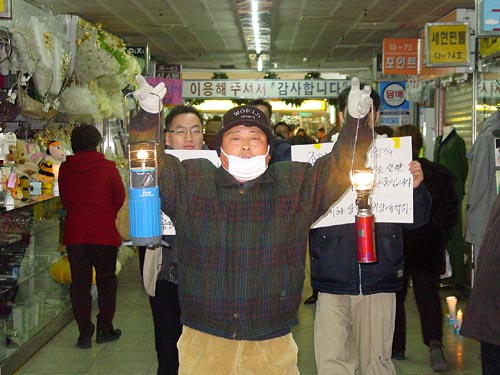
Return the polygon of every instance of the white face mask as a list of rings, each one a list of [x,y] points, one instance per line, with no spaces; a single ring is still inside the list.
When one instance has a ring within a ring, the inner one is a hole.
[[[229,173],[239,181],[248,181],[256,178],[263,174],[267,168],[266,158],[269,153],[269,145],[266,155],[260,155],[250,158],[242,158],[237,156],[231,155],[226,154],[221,147],[221,152],[227,157],[228,161],[228,168],[225,168]]]

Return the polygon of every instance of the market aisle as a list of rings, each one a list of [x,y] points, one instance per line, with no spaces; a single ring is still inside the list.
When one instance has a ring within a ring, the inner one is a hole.
[[[154,345],[153,327],[148,298],[141,286],[137,254],[127,260],[118,278],[117,308],[114,323],[115,327],[122,329],[123,335],[118,341],[104,344],[96,344],[94,336],[91,350],[81,350],[76,347],[78,332],[77,326],[74,320],[63,329],[47,344],[19,369],[14,375],[40,375],[44,374],[61,375],[156,375],[156,359]],[[97,312],[96,303],[94,303],[93,320]]]
[[[14,375],[156,375],[156,365],[152,320],[148,299],[142,288],[139,275],[137,255],[127,261],[119,277],[118,305],[115,322],[116,327],[122,329],[123,337],[116,342],[98,345],[94,342],[91,350],[80,350],[76,348],[77,328],[73,320],[46,345],[19,369]],[[417,313],[411,291],[407,300],[409,327],[408,331],[407,360],[394,362],[399,375],[419,375],[436,374],[430,368],[427,348],[422,344]],[[449,369],[443,373],[449,375],[481,375],[479,354],[479,345],[473,340],[455,335],[451,327],[445,326],[445,348],[449,363]],[[313,335],[314,305],[306,306],[302,304],[299,310],[300,325],[294,328],[293,332],[299,348],[299,365],[302,375],[316,375],[314,360]],[[302,299],[308,298],[311,290],[307,277]],[[451,290],[442,290],[442,296],[453,294]],[[459,298],[459,308],[462,306]]]

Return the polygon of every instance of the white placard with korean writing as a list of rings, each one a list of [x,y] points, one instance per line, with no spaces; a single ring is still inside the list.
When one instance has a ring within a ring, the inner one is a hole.
[[[167,149],[164,153],[172,155],[176,157],[181,161],[189,159],[205,158],[213,163],[217,168],[221,165],[219,156],[215,150],[177,150]],[[161,214],[162,228],[162,235],[176,235],[175,228],[171,220],[162,210]]]
[[[403,137],[399,138],[376,138],[375,143],[375,149],[369,151],[367,166],[373,168],[376,173],[376,185],[371,195],[371,204],[376,222],[388,222],[409,223],[413,222],[413,180],[408,166],[412,159],[411,150],[411,137]],[[350,223],[354,223],[357,210],[355,203],[357,193],[350,188],[322,217],[313,224],[312,228],[324,227]],[[292,160],[297,161],[314,163],[320,157],[331,151],[334,143],[321,143],[317,144],[292,146]]]
[[[317,98],[336,98],[342,90],[350,85],[350,80],[280,80],[262,79],[260,80],[183,80],[182,95],[184,99],[202,98],[205,99],[226,99],[235,98],[244,99],[271,98],[296,98],[298,97],[306,99]]]

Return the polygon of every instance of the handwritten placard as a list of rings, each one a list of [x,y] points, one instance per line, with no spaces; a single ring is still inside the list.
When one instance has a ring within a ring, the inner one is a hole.
[[[413,181],[408,166],[412,159],[411,150],[411,137],[403,137],[399,138],[377,138],[374,143],[374,148],[368,152],[367,166],[372,168],[376,174],[376,184],[371,196],[371,206],[377,222],[393,222],[406,223],[413,222]],[[357,210],[355,203],[357,193],[350,188],[317,222],[313,224],[312,228],[324,227],[349,223],[354,223]],[[292,146],[292,160],[313,163],[320,157],[331,151],[334,143],[321,143],[317,144]]]
[[[164,151],[166,152],[164,153],[172,155],[176,157],[181,161],[189,159],[193,159],[204,158],[210,161],[217,167],[221,165],[219,157],[215,150],[175,150],[169,149]],[[161,212],[162,234],[165,235],[174,235],[176,234],[174,226],[171,219],[163,211]]]

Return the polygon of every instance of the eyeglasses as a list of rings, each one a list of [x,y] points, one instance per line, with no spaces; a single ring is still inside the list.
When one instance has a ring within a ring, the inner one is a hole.
[[[170,130],[169,132],[174,134],[175,135],[184,135],[184,136],[188,134],[188,132],[192,135],[200,135],[202,134],[202,130],[201,127],[200,127],[194,126],[196,127],[189,128],[179,127],[175,129]]]

